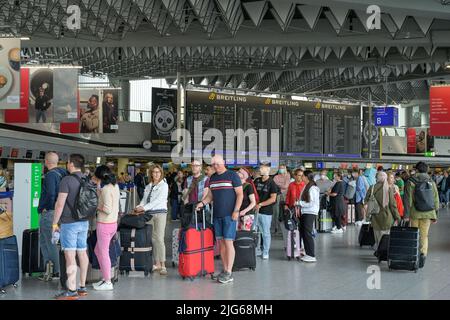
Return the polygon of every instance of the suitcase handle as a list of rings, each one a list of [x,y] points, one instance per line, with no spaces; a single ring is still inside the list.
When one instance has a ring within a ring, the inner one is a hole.
[[[198,226],[198,219],[197,217],[198,213],[195,206],[193,206],[193,213],[195,217],[195,224],[196,230],[200,230]],[[202,212],[203,224],[203,230],[206,230],[205,214],[205,210],[202,208],[201,208],[198,210]]]

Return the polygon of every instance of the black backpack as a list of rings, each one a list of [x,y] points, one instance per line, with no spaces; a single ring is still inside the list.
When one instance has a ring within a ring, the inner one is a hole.
[[[80,188],[77,196],[75,200],[75,204],[73,208],[68,202],[69,209],[72,211],[72,218],[75,220],[87,220],[96,216],[98,204],[97,186],[93,183],[86,177],[80,178],[78,175],[70,174],[78,180],[80,184]]]
[[[434,199],[434,195],[433,184],[431,180],[428,180],[420,182],[415,179],[411,179],[412,183],[414,183],[415,187],[414,192],[414,206],[418,211],[423,212],[434,210],[436,210]]]

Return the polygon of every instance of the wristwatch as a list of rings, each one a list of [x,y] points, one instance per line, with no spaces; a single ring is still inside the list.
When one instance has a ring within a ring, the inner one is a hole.
[[[162,97],[158,106],[153,116],[153,124],[156,131],[158,135],[163,136],[170,136],[172,132],[176,126],[176,121],[174,112],[172,106],[168,105],[167,97]]]

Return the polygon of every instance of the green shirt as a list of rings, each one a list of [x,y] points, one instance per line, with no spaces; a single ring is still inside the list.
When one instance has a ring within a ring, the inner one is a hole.
[[[404,192],[404,187],[405,185],[403,179],[399,178],[401,179],[397,179],[395,183],[398,187],[400,192],[400,194],[403,198]]]

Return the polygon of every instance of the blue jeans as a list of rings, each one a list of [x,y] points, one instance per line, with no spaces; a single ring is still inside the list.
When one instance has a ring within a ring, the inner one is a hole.
[[[171,199],[171,212],[172,220],[176,220],[178,217],[180,209],[180,204],[179,204],[177,199]]]
[[[39,121],[42,117],[43,123],[46,123],[46,111],[42,110],[36,110],[36,123],[39,123]]]
[[[272,215],[260,214],[258,214],[258,230],[262,233],[263,243],[263,255],[268,255],[269,253],[271,242],[271,230]]]
[[[40,222],[39,220],[40,227],[39,231],[40,231],[39,239],[41,251],[43,256],[44,264],[46,264],[50,260],[53,264],[53,273],[60,273],[59,252],[57,245],[51,242],[52,236],[52,226],[54,214],[54,210],[49,210],[51,211],[44,212],[40,214]]]

